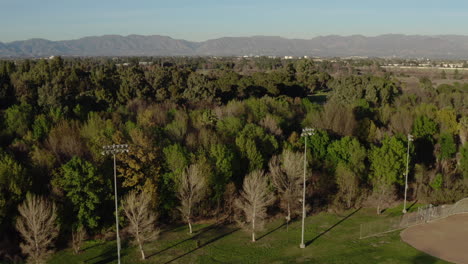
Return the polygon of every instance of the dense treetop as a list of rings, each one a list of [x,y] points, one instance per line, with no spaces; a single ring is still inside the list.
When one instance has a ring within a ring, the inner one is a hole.
[[[177,192],[181,176],[190,165],[195,165],[207,184],[205,199],[201,200],[193,214],[194,219],[228,213],[226,197],[237,194],[242,187],[245,175],[262,169],[268,174],[270,160],[286,150],[301,154],[304,144],[299,132],[306,126],[316,128],[316,134],[308,139],[309,180],[308,203],[318,205],[314,211],[329,207],[350,207],[364,203],[372,204],[374,195],[388,202],[402,196],[406,166],[407,134],[413,133],[415,141],[410,144],[410,196],[415,199],[438,203],[454,201],[468,194],[468,93],[466,85],[459,81],[434,87],[430,79],[424,79],[416,89],[409,90],[399,77],[373,66],[353,67],[350,63],[306,60],[253,59],[225,58],[216,60],[204,58],[152,58],[152,65],[138,65],[138,58],[126,59],[131,62],[125,67],[121,61],[105,59],[64,59],[57,57],[49,60],[0,61],[0,232],[10,237],[18,237],[13,227],[18,205],[29,193],[47,196],[56,203],[64,237],[76,226],[83,226],[91,234],[98,234],[112,227],[112,160],[100,154],[104,144],[130,144],[130,153],[117,155],[120,195],[136,190],[151,194],[151,209],[158,212],[159,221],[169,223],[174,219],[181,220]],[[269,177],[269,190],[278,193]]]

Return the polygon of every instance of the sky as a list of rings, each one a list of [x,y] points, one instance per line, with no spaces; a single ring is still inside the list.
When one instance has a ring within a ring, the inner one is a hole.
[[[179,39],[199,41],[227,36],[245,36],[264,35],[308,39],[322,35],[350,35],[359,34],[367,36],[374,36],[384,34],[405,34],[436,35],[449,34],[468,35],[468,0],[462,0],[285,0],[129,0],[125,1],[117,0],[0,0],[0,42],[8,42],[33,38],[42,38],[52,40],[66,40],[89,36],[96,36],[112,34],[125,35],[135,34],[144,35],[164,35]]]

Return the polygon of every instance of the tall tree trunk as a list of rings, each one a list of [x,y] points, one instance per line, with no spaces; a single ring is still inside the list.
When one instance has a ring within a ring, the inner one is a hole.
[[[189,233],[192,234],[192,226],[190,220],[188,220],[189,229]]]
[[[142,260],[145,260],[145,255],[144,251],[142,247],[142,244],[139,242],[138,241],[141,254]]]
[[[288,201],[287,206],[287,211],[288,213],[286,218],[287,232],[288,232],[289,227],[289,223],[291,219],[290,203]]]

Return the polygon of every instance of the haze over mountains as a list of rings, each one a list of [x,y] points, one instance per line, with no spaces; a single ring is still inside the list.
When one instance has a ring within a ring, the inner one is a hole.
[[[360,35],[346,36],[338,36],[334,35],[317,37],[310,39],[290,39],[272,36],[234,37],[226,37],[199,42],[175,39],[165,36],[154,35],[150,36],[134,35],[125,36],[115,35],[109,35],[79,38],[75,40],[51,41],[43,39],[34,39],[4,43],[0,42],[0,57],[44,57],[53,55],[72,56],[233,56],[254,55],[277,56],[318,56],[322,57],[353,56],[384,57],[419,58],[424,57],[429,58],[468,59],[468,36],[452,35],[429,36],[389,34],[372,37],[368,37]]]

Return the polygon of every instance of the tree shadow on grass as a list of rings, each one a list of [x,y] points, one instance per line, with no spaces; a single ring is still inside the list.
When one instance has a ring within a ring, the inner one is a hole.
[[[197,250],[202,248],[216,241],[233,233],[239,230],[241,228],[236,228],[232,230],[231,230],[228,232],[215,237],[209,240],[195,248],[183,254],[172,259],[167,262],[164,262],[167,264],[175,261],[179,259],[196,251]]]
[[[411,208],[415,205],[416,205],[417,201],[416,199],[407,209],[408,213],[409,212]]]
[[[360,207],[333,225],[321,233],[316,236],[312,239],[306,242],[305,245],[308,246],[311,244],[319,238],[327,233],[337,226],[339,225],[346,220],[356,213],[361,210],[361,207]]]
[[[111,263],[116,262],[117,258],[117,252],[116,245],[114,244],[109,244],[111,245],[106,245],[105,247],[98,256],[93,257],[84,261],[84,263],[100,264]],[[121,248],[125,248],[128,246],[128,242],[123,242],[121,246]],[[121,249],[121,258],[125,256],[126,255]]]
[[[151,254],[146,257],[149,258],[150,258],[166,251],[177,246],[186,242],[197,238],[202,234],[207,232],[210,230],[214,229],[218,224],[213,224],[196,231],[196,234],[178,242],[166,248]]]
[[[278,230],[287,224],[285,222],[283,223],[279,226],[269,231],[256,239],[258,240],[256,241],[260,240],[268,235],[269,235],[274,232]]]
[[[438,259],[432,256],[425,254],[419,254],[413,258],[411,263],[418,264],[428,264],[437,263],[438,261]]]

